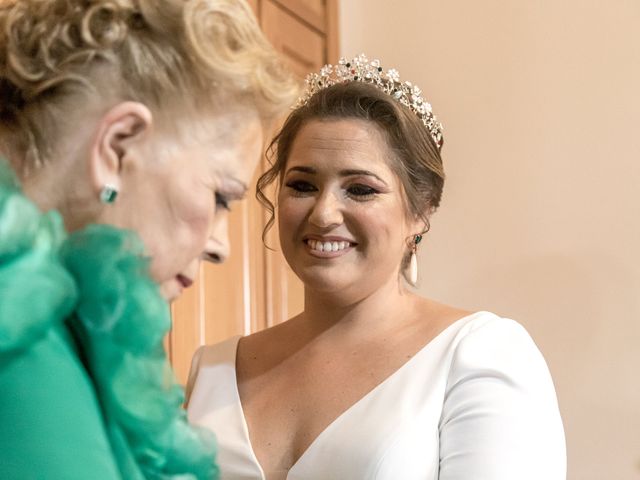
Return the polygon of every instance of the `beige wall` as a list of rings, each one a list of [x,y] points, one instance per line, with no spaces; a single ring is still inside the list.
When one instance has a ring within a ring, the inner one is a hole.
[[[442,208],[433,219],[433,229],[421,251],[422,294],[472,309],[486,309],[517,319],[528,328],[546,357],[555,380],[567,433],[570,480],[628,480],[640,478],[640,4],[638,0],[441,1],[427,0],[341,0],[341,53],[350,55],[364,51],[399,69],[401,76],[420,85],[445,126],[444,158],[448,176]]]

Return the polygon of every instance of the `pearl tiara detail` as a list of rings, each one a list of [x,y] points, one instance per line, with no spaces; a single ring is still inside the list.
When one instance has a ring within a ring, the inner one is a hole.
[[[399,72],[395,69],[383,70],[378,59],[369,61],[363,53],[350,60],[342,57],[336,65],[327,64],[317,73],[310,73],[306,79],[306,89],[298,101],[295,108],[304,106],[316,93],[333,85],[355,81],[370,84],[381,90],[409,108],[420,119],[427,129],[440,152],[443,144],[443,127],[434,115],[431,105],[422,98],[422,92],[420,88],[408,81],[400,82]]]

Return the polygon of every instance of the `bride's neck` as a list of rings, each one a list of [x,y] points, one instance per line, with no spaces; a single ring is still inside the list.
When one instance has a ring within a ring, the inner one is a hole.
[[[305,307],[303,315],[305,322],[320,330],[344,331],[354,328],[360,329],[363,324],[368,329],[386,329],[388,324],[397,324],[399,318],[403,318],[414,308],[417,296],[407,290],[398,279],[394,278],[372,291],[350,296],[341,292],[326,293],[305,289]]]

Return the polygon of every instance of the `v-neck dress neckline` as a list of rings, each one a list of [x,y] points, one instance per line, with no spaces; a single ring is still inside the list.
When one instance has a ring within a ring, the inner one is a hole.
[[[290,475],[295,472],[298,465],[304,464],[305,458],[309,452],[313,452],[313,448],[317,443],[321,443],[324,437],[329,436],[332,427],[340,422],[343,417],[348,416],[351,411],[357,409],[358,405],[367,401],[368,398],[374,396],[378,390],[383,389],[387,383],[393,383],[394,377],[402,375],[405,370],[410,369],[413,364],[420,362],[421,356],[425,355],[432,345],[440,340],[441,337],[446,337],[449,329],[455,330],[456,324],[464,322],[481,312],[477,312],[465,316],[453,322],[432,338],[423,346],[410,358],[388,376],[334,418],[314,439],[291,467],[287,475],[286,480],[291,480]],[[234,384],[238,404],[242,414],[243,430],[246,432],[248,447],[254,460],[262,475],[261,480],[265,478],[264,471],[258,459],[252,444],[248,425],[241,398],[239,392],[237,374],[237,370],[235,372],[236,377]],[[232,338],[235,346],[234,364],[237,364],[237,353],[239,342],[241,336],[236,336]]]
[[[452,413],[464,412],[472,398],[460,398],[461,404],[453,404],[449,398],[455,396],[461,382],[469,381],[476,386],[483,381],[466,372],[458,372],[461,354],[466,361],[467,352],[495,361],[494,336],[499,341],[498,348],[515,348],[514,355],[529,355],[533,360],[533,366],[539,370],[531,391],[544,396],[544,405],[537,406],[533,417],[538,425],[550,426],[552,434],[545,434],[547,445],[556,446],[564,440],[552,383],[543,360],[527,333],[519,324],[487,312],[477,312],[453,322],[421,348],[418,352],[371,390],[340,414],[317,436],[287,473],[286,480],[335,480],[351,478],[387,480],[438,480],[443,455],[454,460],[464,458],[464,454],[443,452],[442,430],[449,427],[458,428],[457,417],[452,421]],[[190,422],[213,429],[218,438],[218,459],[222,480],[265,480],[264,472],[255,454],[238,389],[236,370],[237,349],[240,337],[235,336],[217,345],[203,347],[196,352],[187,389],[189,396],[188,410]],[[481,402],[483,392],[502,387],[496,384],[495,374],[491,373],[476,396]],[[481,333],[480,345],[461,348],[468,337],[476,337]],[[456,449],[468,444],[469,432],[463,432],[463,439],[453,444]],[[519,363],[510,358],[500,368],[508,370]],[[496,408],[480,405],[482,411],[490,415]],[[516,389],[521,379],[509,379],[509,385]],[[538,419],[540,412],[549,414],[551,421]],[[552,475],[537,478],[559,478]],[[489,370],[479,364],[480,371]]]

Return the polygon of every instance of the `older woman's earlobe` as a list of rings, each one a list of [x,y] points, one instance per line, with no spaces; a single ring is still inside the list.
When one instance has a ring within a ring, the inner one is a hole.
[[[153,115],[147,106],[138,102],[127,101],[120,103],[113,107],[102,116],[97,124],[95,137],[90,151],[89,162],[89,169],[92,186],[99,196],[106,184],[117,191],[121,189],[121,182],[120,175],[129,150],[140,146],[140,142],[144,141],[153,124]]]

